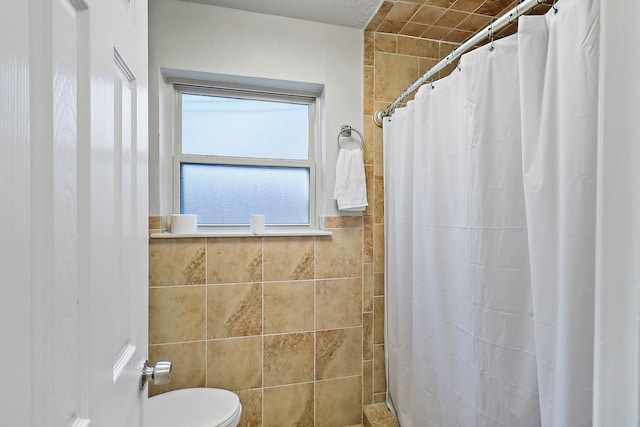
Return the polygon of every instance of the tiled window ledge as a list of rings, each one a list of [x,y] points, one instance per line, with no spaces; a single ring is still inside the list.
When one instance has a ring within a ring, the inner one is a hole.
[[[180,234],[175,234],[168,232],[152,233],[149,238],[158,239],[196,238],[209,237],[213,237],[217,238],[224,237],[287,237],[310,236],[332,236],[332,231],[324,230],[304,229],[306,230],[268,230],[264,233],[260,234],[254,234],[249,231],[236,230],[230,231],[219,231],[203,230],[196,233]]]

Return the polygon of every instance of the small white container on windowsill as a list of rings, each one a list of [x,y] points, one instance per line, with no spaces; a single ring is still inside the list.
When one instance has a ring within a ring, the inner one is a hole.
[[[197,215],[193,214],[175,214],[171,215],[171,219],[170,230],[172,234],[192,234],[197,233]]]
[[[264,234],[265,232],[265,218],[263,214],[252,214],[251,217],[250,225],[250,229],[251,233],[258,235]]]

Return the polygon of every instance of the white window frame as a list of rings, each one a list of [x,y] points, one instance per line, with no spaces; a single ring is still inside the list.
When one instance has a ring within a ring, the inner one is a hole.
[[[180,214],[180,166],[184,163],[258,166],[275,167],[297,167],[309,169],[309,224],[289,224],[267,225],[267,231],[279,232],[286,231],[301,232],[318,229],[320,225],[319,212],[321,189],[321,180],[318,174],[321,155],[320,144],[315,143],[318,141],[320,119],[317,106],[319,94],[293,90],[271,90],[264,88],[243,87],[242,85],[222,85],[213,83],[209,84],[173,81],[172,86],[175,101],[173,111],[173,169],[172,173],[173,197],[173,213]],[[308,158],[303,160],[220,156],[212,155],[195,155],[182,153],[182,111],[181,96],[184,93],[202,95],[231,97],[236,98],[304,104],[309,106],[308,128]],[[199,224],[198,229],[207,232],[220,232],[225,233],[236,231],[244,231],[250,229],[248,224],[225,225],[221,224]]]

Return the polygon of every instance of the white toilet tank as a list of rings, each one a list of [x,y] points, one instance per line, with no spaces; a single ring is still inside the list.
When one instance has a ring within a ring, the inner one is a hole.
[[[145,427],[236,427],[240,420],[242,409],[238,396],[231,391],[212,388],[187,388],[168,392],[149,398],[146,406],[145,417]]]

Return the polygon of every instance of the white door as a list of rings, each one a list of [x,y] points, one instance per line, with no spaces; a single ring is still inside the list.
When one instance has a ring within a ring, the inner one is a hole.
[[[146,392],[139,389],[140,374],[147,352],[147,0],[31,0],[1,3],[0,15],[0,227],[4,236],[0,241],[0,278],[1,362],[5,371],[0,401],[0,426],[92,426],[124,427],[141,425]]]

